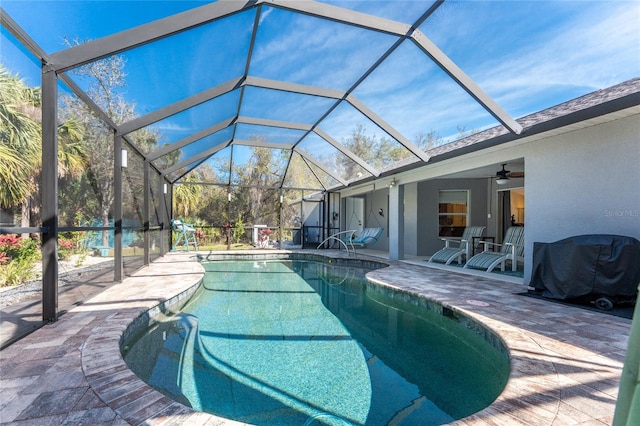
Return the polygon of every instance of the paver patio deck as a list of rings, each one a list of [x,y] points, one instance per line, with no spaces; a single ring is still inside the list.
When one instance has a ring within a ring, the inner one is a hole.
[[[496,332],[508,345],[512,367],[510,379],[504,391],[494,403],[483,411],[454,423],[458,425],[604,425],[612,422],[631,320],[515,295],[525,289],[521,286],[488,277],[466,275],[421,265],[389,261],[390,267],[370,272],[368,277],[376,282],[427,297],[485,324]],[[198,412],[170,400],[141,381],[124,365],[119,348],[120,337],[128,325],[143,312],[194,287],[203,275],[202,265],[193,261],[192,254],[169,254],[65,314],[56,322],[45,326],[0,352],[0,423],[16,425],[43,425],[74,424],[109,425],[141,424],[156,425],[230,425],[239,423]],[[317,253],[339,257],[340,252],[304,250],[305,253]]]

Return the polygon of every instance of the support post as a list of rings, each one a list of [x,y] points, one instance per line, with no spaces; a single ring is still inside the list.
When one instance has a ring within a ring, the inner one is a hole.
[[[227,221],[226,225],[227,239],[227,250],[231,250],[231,195],[230,188],[228,189],[227,198],[228,201],[227,206]]]
[[[57,119],[57,79],[56,72],[44,65],[42,79],[42,182],[41,186],[42,208],[42,225],[45,230],[42,235],[42,245],[41,249],[42,261],[42,315],[43,321],[56,321],[58,312],[58,183],[58,160]]]
[[[396,184],[389,187],[389,210],[388,214],[389,218],[389,260],[399,260],[404,259],[404,186]]]
[[[150,229],[150,200],[151,196],[150,173],[150,165],[149,161],[144,161],[144,172],[143,176],[144,186],[143,212],[144,220],[143,226],[144,240],[144,265],[150,265],[150,252],[151,246]]]
[[[123,278],[122,234],[122,204],[123,200],[122,191],[123,186],[122,151],[122,137],[114,134],[114,206],[113,210],[115,230],[114,233],[114,281],[121,282]]]
[[[625,426],[633,424],[640,417],[640,303],[636,303],[633,316],[625,360],[621,376],[618,395],[612,426]],[[637,289],[640,291],[640,284]]]
[[[283,229],[282,222],[283,208],[284,194],[281,188],[280,193],[279,201],[280,199],[279,208],[278,220],[279,228],[279,241],[278,245],[279,249],[283,249]]]
[[[160,187],[158,188],[159,194],[158,200],[159,204],[160,239],[160,255],[163,256],[167,252],[166,239],[166,224],[167,218],[166,205],[166,201],[167,195],[169,191],[169,186],[164,179],[160,179],[159,182]],[[167,194],[164,190],[166,184],[167,188]]]
[[[165,204],[163,206],[165,214],[163,225],[163,229],[165,230],[165,234],[163,236],[163,240],[165,244],[165,253],[173,249],[173,230],[172,226],[173,212],[173,184],[168,184],[167,192],[164,199]]]
[[[323,222],[321,239],[323,240],[331,235],[331,195],[328,191],[324,196],[323,211]]]

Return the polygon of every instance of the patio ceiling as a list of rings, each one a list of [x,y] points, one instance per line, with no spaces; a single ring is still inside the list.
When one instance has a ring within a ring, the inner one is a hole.
[[[169,16],[158,16],[157,12],[121,22],[115,27],[77,36],[94,40],[47,54],[48,39],[31,40],[28,25],[21,25],[20,2],[3,2],[2,24],[51,70],[55,70],[68,90],[85,100],[123,138],[173,184],[192,177],[201,167],[209,167],[208,183],[227,185],[241,184],[238,173],[251,165],[249,160],[257,147],[269,151],[278,169],[268,187],[332,190],[395,171],[396,167],[429,162],[429,150],[485,129],[502,126],[513,135],[523,133],[523,127],[514,118],[591,91],[564,93],[565,98],[551,97],[534,107],[502,90],[484,91],[494,86],[495,77],[481,71],[483,59],[507,79],[516,77],[499,64],[511,55],[501,40],[505,33],[518,31],[522,40],[544,38],[539,22],[506,22],[500,34],[495,31],[496,18],[488,18],[505,7],[502,2],[386,1],[367,2],[357,1],[326,2],[281,0],[221,1],[210,3],[176,1]],[[119,93],[135,108],[136,118],[124,120],[102,108],[99,99],[92,98],[89,80],[79,71],[89,63],[116,56],[124,60],[127,84]],[[486,54],[463,58],[459,44],[465,38],[472,45],[475,37],[489,31],[494,35],[483,38]],[[145,146],[136,143],[136,133],[145,131],[157,136],[157,144]],[[527,2],[510,2],[509,7],[522,9],[522,15],[531,4]],[[61,10],[78,6],[79,2],[56,2]],[[469,22],[469,11],[483,11],[478,18]],[[453,29],[464,25],[465,31]]]

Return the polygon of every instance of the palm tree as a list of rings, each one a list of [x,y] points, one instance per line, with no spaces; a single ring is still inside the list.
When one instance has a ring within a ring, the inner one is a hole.
[[[41,167],[41,97],[39,88],[30,88],[17,75],[13,75],[0,63],[0,178],[5,184],[0,187],[0,207],[9,208],[22,204],[22,226],[29,226],[32,210],[37,209],[37,203],[28,202],[38,193]],[[84,128],[79,121],[70,119],[58,126],[58,138],[59,144],[58,167],[60,176],[78,176],[86,171],[87,157],[87,149],[84,143]]]
[[[88,164],[88,157],[87,146],[84,142],[85,128],[79,120],[71,118],[58,125],[57,131],[58,135],[59,150],[58,157],[58,169],[60,177],[68,176],[77,177],[86,171]]]
[[[0,178],[5,184],[0,187],[0,207],[8,208],[16,206],[26,200],[35,188],[33,178],[39,167],[41,159],[41,136],[39,120],[40,108],[40,101],[39,90],[30,88],[16,75],[12,75],[5,67],[0,64]]]
[[[31,184],[29,177],[23,171],[30,168],[30,163],[15,150],[10,148],[3,143],[0,146],[0,175],[3,185],[0,189],[0,206],[4,208],[11,207],[24,198],[25,188],[29,188]]]
[[[198,204],[200,196],[202,193],[202,185],[179,184],[174,187],[173,195],[174,197],[174,210],[179,216],[184,218],[188,217],[191,212],[193,212]],[[196,175],[192,174],[183,179],[184,182],[197,182],[202,181]]]

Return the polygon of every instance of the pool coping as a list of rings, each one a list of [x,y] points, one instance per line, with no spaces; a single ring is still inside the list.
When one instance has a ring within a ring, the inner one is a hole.
[[[611,424],[631,321],[595,312],[591,312],[514,295],[515,290],[524,290],[522,286],[494,280],[489,277],[468,276],[425,266],[359,256],[364,260],[390,265],[369,273],[368,278],[376,284],[429,299],[490,328],[508,347],[512,370],[506,388],[493,404],[478,413],[452,423],[456,425],[525,425]],[[152,316],[180,305],[198,286],[203,276],[203,268],[191,254],[176,253],[167,255],[63,316],[57,322],[46,326],[0,352],[4,365],[5,355],[46,345],[64,344],[61,336],[74,336],[76,344],[82,339],[78,348],[82,379],[78,379],[101,402],[82,416],[96,415],[97,409],[114,424],[143,424],[238,425],[242,423],[198,412],[166,397],[146,384],[128,369],[120,353],[120,344],[133,322],[149,322]],[[16,378],[5,391],[4,378],[0,408],[9,421],[22,420],[30,416],[17,398],[36,394]],[[231,253],[231,256],[274,257],[297,253],[293,251]],[[304,250],[302,254],[344,259],[344,252]],[[47,412],[31,414],[33,419],[47,417]]]

